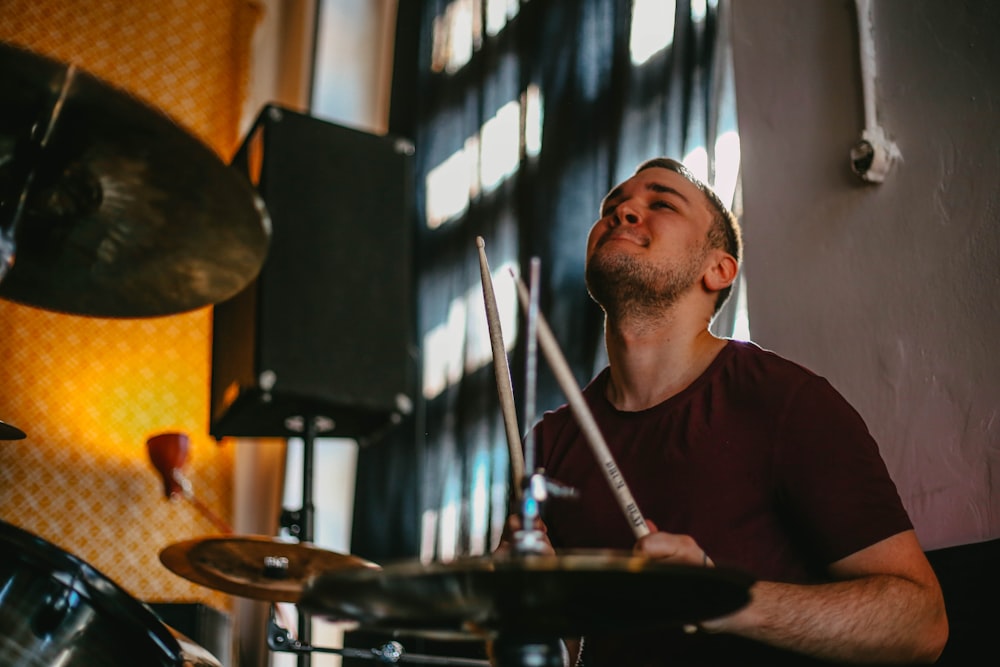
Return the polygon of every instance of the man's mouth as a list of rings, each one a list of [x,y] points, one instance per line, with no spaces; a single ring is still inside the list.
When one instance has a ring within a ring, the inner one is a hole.
[[[601,247],[612,241],[625,241],[643,247],[648,246],[650,240],[646,236],[616,229],[617,230],[611,230],[601,237],[596,247]]]

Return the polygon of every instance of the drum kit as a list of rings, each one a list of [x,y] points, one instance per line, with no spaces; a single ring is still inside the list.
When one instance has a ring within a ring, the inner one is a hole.
[[[0,134],[0,297],[58,312],[105,317],[148,317],[182,312],[228,299],[254,278],[265,258],[270,232],[266,209],[251,185],[167,117],[83,71],[12,46],[0,45],[0,84],[4,105]],[[209,589],[273,604],[267,644],[274,651],[303,655],[327,653],[385,663],[484,665],[486,661],[407,653],[397,639],[413,637],[484,641],[492,645],[491,663],[506,667],[561,665],[560,637],[694,623],[738,609],[749,601],[750,576],[735,570],[674,565],[613,552],[544,553],[537,531],[521,530],[507,553],[435,563],[405,562],[382,565],[308,544],[261,536],[213,535],[169,545],[158,556],[169,571]],[[0,520],[0,665],[220,665],[216,659],[87,563],[23,529]],[[367,650],[312,646],[280,623],[280,603],[294,603],[301,613],[394,637],[385,645]],[[521,462],[516,425],[508,429],[516,490],[523,525],[530,527],[542,503],[558,489],[534,471],[533,455]],[[490,308],[491,287],[481,238],[479,244],[501,401],[508,425],[516,423],[496,314]],[[623,480],[609,478],[638,537],[645,526]],[[533,303],[527,294],[530,332],[536,331],[547,354],[555,346]],[[617,471],[596,433],[594,447],[604,470]],[[25,438],[22,430],[0,421],[0,441]],[[572,405],[579,391],[565,385]]]

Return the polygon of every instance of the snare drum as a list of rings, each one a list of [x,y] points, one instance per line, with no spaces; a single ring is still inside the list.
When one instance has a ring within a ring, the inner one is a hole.
[[[191,662],[172,631],[147,607],[88,564],[29,532],[0,520],[0,665],[82,667],[96,666],[109,667],[176,667]]]

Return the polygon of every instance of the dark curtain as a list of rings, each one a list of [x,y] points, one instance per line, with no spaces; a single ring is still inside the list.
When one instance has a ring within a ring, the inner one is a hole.
[[[484,237],[491,268],[510,262],[527,275],[530,257],[541,261],[540,307],[582,387],[604,363],[602,315],[586,294],[583,277],[585,241],[603,195],[645,158],[663,155],[681,158],[699,146],[707,148],[710,181],[716,135],[735,126],[724,2],[693,3],[677,0],[671,45],[636,66],[629,57],[633,0],[525,0],[496,36],[477,28],[471,59],[455,71],[432,71],[435,25],[453,3],[442,0],[400,0],[389,132],[412,139],[415,146],[415,262],[416,336],[420,366],[429,365],[428,333],[459,316],[466,321],[465,331],[487,337],[482,302],[468,297],[481,288],[476,237]],[[379,562],[416,557],[446,558],[490,552],[507,509],[509,457],[493,369],[490,364],[464,368],[441,392],[417,395],[414,413],[388,435],[360,451],[352,551]],[[505,103],[521,100],[530,86],[540,91],[543,111],[540,152],[522,152],[516,169],[494,189],[472,196],[463,213],[434,229],[426,226],[426,175],[468,143]],[[524,346],[521,331],[503,331],[505,339],[515,342],[509,358],[519,422],[524,433]],[[538,358],[537,415],[566,401],[543,358]],[[477,343],[468,336],[454,338],[455,348],[466,352]],[[731,327],[732,314],[722,313],[715,326]]]

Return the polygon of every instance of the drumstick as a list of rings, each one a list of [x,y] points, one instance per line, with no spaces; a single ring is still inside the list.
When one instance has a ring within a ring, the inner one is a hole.
[[[574,377],[544,317],[539,312],[537,322],[538,342],[559,384],[567,398],[568,403],[575,416],[583,434],[598,461],[615,497],[629,522],[637,539],[651,533],[613,457]],[[522,307],[527,308],[529,303],[529,293],[527,288],[518,276],[510,271],[516,282]]]
[[[514,483],[515,498],[521,499],[521,485],[525,471],[523,456],[509,369],[492,279],[485,251],[485,241],[481,236],[477,236],[476,241],[479,251],[482,285],[487,319],[491,341],[497,389],[503,417],[510,456],[511,472]]]

